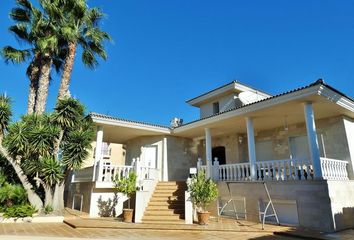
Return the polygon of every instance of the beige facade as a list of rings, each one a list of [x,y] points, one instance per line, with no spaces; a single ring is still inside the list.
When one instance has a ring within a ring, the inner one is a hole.
[[[126,154],[126,150],[124,145],[123,144],[113,143],[105,143],[105,147],[103,151],[102,150],[102,155],[105,162],[114,165],[125,165]],[[96,141],[91,142],[91,148],[89,152],[88,158],[84,161],[82,168],[90,167],[94,164],[95,156]]]

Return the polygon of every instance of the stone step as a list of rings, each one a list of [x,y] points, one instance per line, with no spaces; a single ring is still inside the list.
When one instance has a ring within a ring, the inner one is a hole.
[[[173,220],[179,220],[183,218],[185,216],[181,216],[177,214],[171,215],[163,215],[165,216],[157,215],[159,216],[153,215],[145,215],[145,213],[142,220],[143,222],[146,221],[155,221],[153,220],[159,221],[170,220],[168,221]]]
[[[184,209],[157,209],[159,210],[153,209],[146,209],[144,215],[147,216],[151,215],[158,216],[168,216],[177,214],[184,214]]]
[[[156,194],[156,192],[151,196],[154,197],[184,197],[184,194],[176,193],[165,193],[157,192]]]
[[[177,220],[170,220],[168,221],[164,220],[166,221],[160,220],[146,220],[141,223],[145,224],[152,224],[157,225],[155,224],[168,225],[185,224],[185,221],[181,219]]]
[[[147,205],[146,211],[149,210],[159,210],[172,209],[176,209],[174,210],[180,209],[184,210],[184,204],[173,205],[167,204],[164,205],[160,204],[154,205],[148,204],[148,207]]]
[[[185,187],[187,186],[185,182],[177,182],[172,181],[168,182],[159,182],[157,183],[157,187],[162,186],[181,186],[181,187],[185,186]]]
[[[185,190],[176,188],[177,189],[158,189],[156,188],[154,192],[154,194],[157,193],[171,193],[169,194],[174,193],[183,194],[184,196]]]
[[[170,203],[174,203],[176,201],[184,201],[184,195],[183,197],[181,196],[155,196],[153,195],[150,200],[151,201],[170,201]]]

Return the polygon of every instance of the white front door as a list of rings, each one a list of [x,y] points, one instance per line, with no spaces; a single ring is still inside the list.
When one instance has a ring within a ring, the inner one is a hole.
[[[143,147],[142,152],[142,165],[146,167],[155,168],[156,168],[157,160],[157,146],[145,146],[147,147]]]

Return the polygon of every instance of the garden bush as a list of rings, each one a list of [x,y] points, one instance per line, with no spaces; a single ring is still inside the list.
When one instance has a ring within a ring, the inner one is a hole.
[[[3,216],[6,218],[17,218],[32,217],[34,213],[38,212],[37,211],[34,207],[28,204],[23,204],[25,205],[14,205],[10,207],[6,208],[6,209]]]

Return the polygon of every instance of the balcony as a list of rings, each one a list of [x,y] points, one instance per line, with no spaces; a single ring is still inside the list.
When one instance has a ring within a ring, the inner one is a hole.
[[[255,167],[256,176],[255,177],[257,181],[276,181],[299,180],[314,180],[314,172],[312,164],[308,159],[285,159],[283,160],[261,161],[256,162]],[[217,181],[251,181],[251,174],[250,163],[242,163],[219,165],[217,161],[215,161],[212,167],[213,179]],[[321,164],[322,176],[324,180],[349,180],[347,168],[348,162],[343,160],[324,158],[320,158]],[[199,163],[198,169],[206,170],[206,166],[201,166]]]

